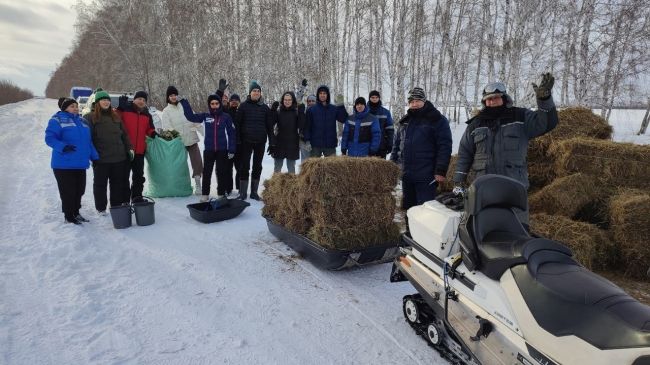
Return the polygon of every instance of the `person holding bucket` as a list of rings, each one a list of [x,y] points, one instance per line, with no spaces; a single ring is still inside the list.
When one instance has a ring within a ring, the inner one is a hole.
[[[130,202],[129,190],[129,162],[134,156],[134,151],[131,142],[120,117],[111,107],[111,102],[109,94],[103,90],[95,94],[95,110],[83,116],[90,128],[92,141],[99,155],[99,159],[93,162],[93,171],[94,175],[93,190],[95,207],[100,215],[106,215],[107,201],[107,186],[110,182],[110,204],[113,208]]]
[[[45,131],[45,143],[52,148],[51,164],[56,180],[62,204],[65,222],[78,225],[89,221],[80,214],[81,198],[85,192],[86,182],[86,171],[90,165],[90,161],[99,159],[99,155],[92,142],[90,130],[83,119],[79,115],[79,107],[76,100],[69,98],[59,98],[58,105],[60,110],[52,116]]]
[[[232,179],[232,170],[228,161],[234,158],[236,149],[236,141],[235,130],[232,119],[228,113],[223,112],[221,102],[221,98],[217,95],[213,94],[208,97],[208,113],[194,113],[188,101],[185,99],[179,100],[182,106],[187,120],[196,123],[204,123],[205,127],[205,133],[203,159],[204,158],[201,202],[209,201],[209,197],[212,171],[216,164],[217,185],[218,197],[225,196],[228,186],[228,181]]]

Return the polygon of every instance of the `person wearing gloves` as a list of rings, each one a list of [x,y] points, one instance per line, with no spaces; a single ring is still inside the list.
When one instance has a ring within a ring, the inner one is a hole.
[[[452,148],[452,136],[448,120],[426,98],[423,88],[416,87],[409,91],[407,114],[399,121],[391,156],[391,160],[401,165],[402,179],[402,206],[405,211],[414,206],[435,199],[437,184],[444,181],[450,161]]]
[[[295,163],[299,156],[299,148],[300,132],[304,125],[304,119],[305,117],[303,104],[297,105],[297,100],[293,92],[285,92],[282,97],[282,103],[279,107],[279,110],[272,111],[271,123],[274,129],[277,133],[274,132],[267,151],[274,159],[274,173],[280,173],[285,159],[287,162],[287,169],[289,173],[295,174]]]
[[[239,137],[236,137],[237,142],[236,150],[234,158],[229,160],[229,170],[232,171],[234,166],[235,171],[234,178],[234,183],[233,179],[229,180],[227,191],[229,197],[233,198],[237,196],[233,191],[235,187],[239,188],[238,183],[239,185],[240,176],[239,176],[241,157],[241,143]],[[234,93],[230,96],[229,103],[229,107],[226,111],[231,117],[234,123],[236,119],[236,114],[239,107],[241,101],[239,95]],[[239,128],[235,124],[235,132],[236,136],[239,132]]]
[[[381,137],[381,131],[378,119],[374,115],[369,113],[369,109],[364,98],[360,97],[355,100],[354,107],[354,114],[349,117],[343,128],[341,143],[341,151],[343,155],[347,155],[353,157],[366,157],[375,155],[380,145]]]
[[[154,139],[157,135],[151,114],[148,111],[147,103],[148,95],[145,91],[136,91],[132,104],[128,101],[128,97],[124,95],[119,98],[119,105],[117,109],[118,113],[122,119],[130,139],[134,146],[135,155],[131,160],[129,164],[129,170],[132,182],[130,189],[130,197],[133,202],[138,202],[143,201],[142,195],[145,181],[144,172],[144,163],[146,147],[146,135]]]
[[[110,203],[112,207],[129,203],[130,198],[128,185],[129,181],[128,172],[129,162],[134,156],[134,151],[129,137],[120,116],[111,107],[111,102],[109,94],[103,90],[95,94],[95,105],[94,110],[84,116],[91,130],[92,141],[99,155],[99,159],[93,162],[93,191],[95,203],[95,207],[100,215],[106,215],[107,201],[107,186],[110,182]]]
[[[557,126],[558,116],[556,108],[552,98],[552,88],[554,84],[553,74],[545,73],[539,86],[534,83],[532,85],[536,95],[538,108],[536,111],[524,108],[514,107],[512,99],[507,93],[505,85],[500,82],[489,83],[483,90],[482,103],[484,107],[478,115],[467,121],[468,125],[461,139],[458,152],[458,158],[453,178],[455,185],[454,192],[459,195],[464,193],[467,177],[471,171],[475,177],[487,174],[497,174],[507,176],[519,181],[527,188],[529,187],[527,163],[528,144],[530,140],[550,132]],[[527,212],[520,212],[519,216],[523,223],[528,223],[528,217]]]
[[[270,141],[273,129],[270,122],[270,108],[263,102],[261,88],[257,81],[254,80],[249,83],[249,94],[245,101],[239,106],[236,117],[236,125],[239,131],[237,135],[241,142],[242,148],[240,178],[240,199],[245,200],[247,199],[248,184],[250,175],[251,183],[250,198],[256,200],[262,199],[258,194],[258,190],[262,168],[262,162],[266,147],[267,137]],[[252,173],[251,171],[251,157],[253,158]]]
[[[380,95],[378,91],[374,90],[369,93],[368,105],[370,109],[370,113],[376,116],[379,121],[381,133],[382,133],[379,149],[375,155],[383,159],[385,159],[388,153],[392,150],[394,135],[394,128],[392,116],[389,110],[382,106]]]
[[[86,123],[79,115],[79,107],[76,100],[69,98],[59,98],[58,105],[60,110],[52,116],[45,131],[45,143],[52,148],[51,165],[57,184],[62,205],[62,210],[65,222],[78,225],[89,221],[80,214],[81,199],[85,192],[86,182],[86,170],[90,167],[90,162],[99,159],[99,155],[92,142],[90,129]]]
[[[192,174],[195,184],[194,195],[202,195],[201,182],[201,177],[203,169],[203,164],[200,149],[198,145],[199,139],[197,132],[197,124],[191,122],[186,119],[183,108],[178,101],[178,92],[177,88],[173,86],[168,86],[166,93],[167,106],[163,109],[162,116],[162,128],[166,130],[174,130],[178,131],[189,155],[192,168]]]
[[[218,199],[226,195],[229,180],[232,180],[232,171],[229,167],[229,162],[234,156],[236,151],[235,130],[232,119],[228,114],[224,112],[221,103],[221,99],[217,94],[208,95],[208,113],[194,113],[188,101],[185,99],[180,100],[186,119],[194,123],[204,123],[205,129],[205,133],[203,159],[203,174],[201,202],[209,201],[209,198],[212,172],[214,167],[217,180],[217,189]]]

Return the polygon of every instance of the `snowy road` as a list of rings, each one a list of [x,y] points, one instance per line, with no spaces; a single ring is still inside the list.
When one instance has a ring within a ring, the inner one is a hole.
[[[415,291],[408,283],[389,284],[390,264],[340,272],[325,272],[294,256],[293,252],[269,234],[260,212],[262,204],[256,201],[239,217],[231,221],[205,225],[190,219],[185,205],[196,201],[196,197],[159,199],[156,203],[156,225],[115,231],[109,218],[94,214],[92,195],[92,171],[88,170],[88,183],[81,213],[92,221],[80,227],[64,224],[54,176],[49,166],[51,150],[43,143],[44,129],[50,116],[56,111],[56,100],[34,99],[0,107],[1,200],[0,211],[3,232],[0,239],[0,364],[350,364],[446,364],[404,321],[401,311],[402,297]],[[272,160],[265,156],[263,177],[268,177],[272,169]]]

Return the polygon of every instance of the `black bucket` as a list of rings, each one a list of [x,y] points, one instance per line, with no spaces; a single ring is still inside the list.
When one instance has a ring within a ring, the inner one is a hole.
[[[129,205],[120,205],[122,206],[110,207],[110,212],[114,228],[118,229],[129,228],[132,224],[132,207]]]
[[[133,207],[135,212],[136,221],[137,225],[142,226],[146,226],[154,224],[155,222],[154,206],[155,204],[154,200],[148,197],[142,197],[142,201],[137,202],[133,203]]]

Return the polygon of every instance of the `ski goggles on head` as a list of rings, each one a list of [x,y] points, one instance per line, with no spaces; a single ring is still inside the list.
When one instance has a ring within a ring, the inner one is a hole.
[[[486,85],[486,86],[483,90],[483,100],[484,100],[488,97],[495,94],[506,94],[506,89],[505,85],[501,82],[493,82]]]

